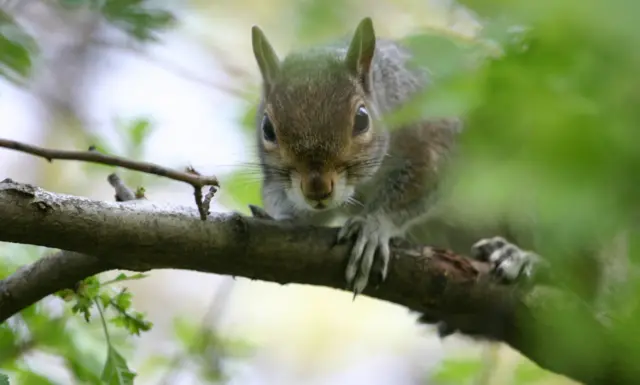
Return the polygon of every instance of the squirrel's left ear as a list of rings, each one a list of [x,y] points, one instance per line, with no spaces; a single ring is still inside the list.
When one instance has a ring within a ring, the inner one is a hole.
[[[280,62],[274,50],[261,29],[257,26],[252,26],[252,43],[254,55],[258,64],[264,82],[265,90],[270,89],[279,71]]]
[[[370,91],[370,87],[369,83],[371,64],[374,56],[376,39],[371,17],[365,17],[359,24],[351,41],[346,57],[346,63],[349,70],[353,75],[358,77],[366,92]]]

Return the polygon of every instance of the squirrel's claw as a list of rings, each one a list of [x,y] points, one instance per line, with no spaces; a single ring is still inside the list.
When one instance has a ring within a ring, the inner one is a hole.
[[[480,240],[472,246],[471,255],[475,259],[491,263],[492,267],[491,273],[499,280],[505,283],[509,284],[520,281],[532,281],[535,271],[542,261],[538,254],[523,250],[501,237],[495,237]]]
[[[340,229],[338,233],[337,240],[338,243],[341,243],[351,238],[356,235],[357,231],[359,230],[358,226],[352,225],[354,224],[348,223],[352,221],[351,220],[346,223]]]
[[[276,220],[272,216],[267,213],[264,209],[254,205],[248,204],[249,208],[253,217],[256,218],[270,220]]]
[[[348,286],[353,289],[354,296],[360,294],[366,287],[369,282],[376,255],[381,259],[380,271],[378,272],[382,282],[386,278],[390,256],[389,242],[390,238],[388,233],[377,218],[372,216],[358,216],[350,219],[346,222],[339,232],[337,240],[342,241],[351,237],[356,237],[356,241],[351,251],[345,274],[345,276]]]

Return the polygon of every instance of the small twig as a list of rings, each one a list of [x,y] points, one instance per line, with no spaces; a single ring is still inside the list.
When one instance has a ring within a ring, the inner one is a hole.
[[[106,322],[102,306],[96,297],[95,299],[94,297],[94,302],[98,310],[106,341],[107,345],[111,348],[111,341],[110,336]]]
[[[200,217],[204,222],[209,214],[210,203],[217,190],[216,186],[211,186],[208,192],[204,198],[202,194],[202,189],[194,186],[194,196]],[[187,167],[187,172],[196,175],[202,175],[197,171],[191,166]]]
[[[194,187],[194,196],[198,210],[199,214],[201,220],[206,220],[206,219],[208,215],[208,210],[205,209],[203,203],[202,189],[196,187],[195,189]]]
[[[217,191],[217,188],[214,186],[210,186],[209,189],[202,202],[203,207],[207,213],[208,215],[211,202]]]
[[[124,183],[121,179],[117,174],[114,173],[109,175],[107,179],[110,184],[115,190],[115,200],[119,202],[134,200],[136,199],[135,192],[128,187]]]
[[[87,151],[78,151],[56,150],[48,149],[12,140],[4,139],[0,138],[0,147],[22,152],[37,156],[44,158],[50,162],[54,160],[71,160],[82,161],[112,166],[122,167],[123,168],[160,176],[190,184],[196,191],[196,202],[202,218],[204,220],[208,214],[208,208],[204,208],[201,189],[206,186],[219,187],[219,182],[215,176],[203,176],[191,170],[184,172],[164,167],[154,163],[130,160],[122,157],[104,154],[97,151],[92,147]],[[116,191],[116,199],[119,193],[124,193],[124,191],[118,191],[118,187],[112,183]]]

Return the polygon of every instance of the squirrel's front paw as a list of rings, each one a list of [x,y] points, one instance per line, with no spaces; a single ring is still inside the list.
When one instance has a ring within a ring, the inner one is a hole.
[[[391,226],[383,220],[374,215],[367,215],[365,216],[358,216],[350,218],[343,226],[338,233],[338,242],[342,242],[355,236],[356,240],[350,254],[345,275],[348,287],[352,289],[355,295],[359,294],[364,290],[368,283],[374,263],[375,256],[379,256],[381,264],[376,263],[376,270],[380,266],[378,271],[374,271],[380,278],[380,282],[384,281],[387,274],[390,257],[390,252],[389,243],[392,235]]]
[[[509,284],[522,281],[529,282],[532,280],[535,272],[540,266],[541,258],[535,253],[523,250],[501,237],[494,237],[480,240],[472,246],[471,257],[478,260],[491,263],[492,267],[492,272],[501,282]]]

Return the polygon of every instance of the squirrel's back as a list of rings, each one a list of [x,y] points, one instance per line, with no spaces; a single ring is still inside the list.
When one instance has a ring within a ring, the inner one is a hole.
[[[427,69],[418,67],[411,63],[411,54],[407,49],[396,42],[389,40],[381,39],[377,39],[376,44],[376,49],[373,61],[372,72],[372,82],[375,95],[380,108],[383,113],[395,108],[414,95],[428,85],[429,79]]]

